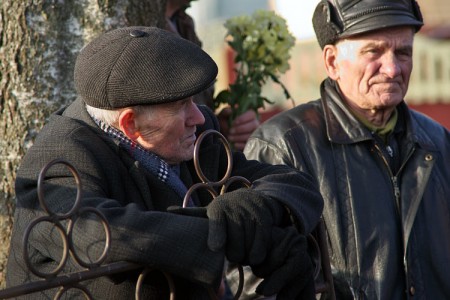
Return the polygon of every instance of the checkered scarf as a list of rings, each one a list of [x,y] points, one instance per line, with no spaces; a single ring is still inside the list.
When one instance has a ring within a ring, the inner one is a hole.
[[[132,157],[143,165],[146,170],[157,177],[161,181],[166,184],[178,194],[183,199],[187,191],[186,187],[179,177],[179,166],[170,167],[165,161],[155,154],[146,150],[140,145],[127,137],[120,131],[91,116],[95,123],[106,133],[113,139],[118,140],[121,147],[125,148]],[[192,203],[188,204],[192,206]]]

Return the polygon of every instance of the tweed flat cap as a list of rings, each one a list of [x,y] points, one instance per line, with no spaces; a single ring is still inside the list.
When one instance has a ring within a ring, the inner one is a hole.
[[[180,100],[196,94],[210,86],[214,81],[217,75],[217,66],[211,57],[196,45],[168,31],[154,27],[127,27],[114,30],[101,35],[88,44],[80,51],[75,64],[74,79],[77,92],[89,106],[105,109],[114,109],[138,105],[158,104]]]
[[[312,20],[317,39],[322,49],[328,44],[335,44],[339,39],[367,32],[395,26],[402,26],[406,25],[415,27],[416,31],[420,30],[423,24],[423,20],[418,3],[414,0],[321,0],[316,7]]]

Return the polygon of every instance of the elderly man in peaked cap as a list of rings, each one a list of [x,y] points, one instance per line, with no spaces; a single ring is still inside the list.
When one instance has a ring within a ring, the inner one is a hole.
[[[246,157],[276,164],[285,164],[311,174],[320,186],[321,193],[324,198],[324,221],[326,226],[337,297],[343,299],[450,299],[450,282],[448,274],[450,260],[450,135],[448,130],[429,118],[409,108],[405,100],[413,64],[413,44],[415,33],[424,25],[419,7],[415,0],[321,0],[313,15],[313,23],[328,77],[320,85],[320,99],[301,105],[279,115],[262,125],[251,137],[245,149]]]
[[[23,233],[32,219],[44,215],[36,193],[37,177],[41,168],[54,159],[64,159],[74,166],[80,175],[83,191],[80,208],[94,207],[104,215],[111,228],[111,246],[106,262],[129,261],[158,270],[148,275],[140,294],[146,299],[169,299],[169,287],[161,271],[170,274],[174,281],[177,299],[209,299],[209,287],[218,290],[223,274],[224,260],[252,267],[256,275],[265,279],[256,292],[267,296],[278,294],[280,299],[314,298],[313,268],[307,249],[305,235],[315,227],[322,212],[323,201],[310,176],[284,166],[276,166],[246,160],[242,152],[233,153],[232,176],[239,175],[253,182],[250,188],[236,187],[212,200],[209,192],[199,190],[191,194],[189,207],[181,208],[187,188],[200,181],[192,162],[195,138],[207,129],[219,129],[215,115],[207,108],[193,103],[192,96],[211,85],[217,74],[217,65],[200,47],[167,31],[148,27],[132,27],[113,30],[95,39],[80,52],[75,65],[75,83],[79,97],[70,105],[53,114],[20,164],[16,184],[17,206],[8,266],[7,283],[11,286],[38,279],[28,269],[21,255]],[[69,171],[63,166],[57,165],[50,169],[45,180],[45,201],[49,211],[63,213],[71,209],[77,190]],[[28,254],[36,269],[53,270],[58,265],[62,248],[58,231],[42,225],[28,240]],[[138,272],[99,278],[85,283],[95,299],[133,299]],[[218,181],[224,176],[227,166],[227,152],[217,136],[209,136],[203,140],[199,155],[203,174],[212,181]],[[73,244],[80,257],[99,257],[104,248],[99,235],[87,217],[77,223],[77,233],[72,235]],[[30,299],[53,297],[54,290],[30,295]],[[77,264],[72,259],[65,266],[64,272],[77,271]],[[68,290],[68,298],[76,297],[76,290]]]

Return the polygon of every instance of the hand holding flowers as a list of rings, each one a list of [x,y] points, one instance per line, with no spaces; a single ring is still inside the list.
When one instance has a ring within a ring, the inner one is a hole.
[[[289,68],[288,60],[290,59],[289,51],[294,45],[295,39],[287,28],[285,20],[271,11],[258,10],[251,16],[240,16],[231,18],[224,23],[227,30],[228,43],[232,49],[236,52],[235,61],[237,64],[236,74],[237,73],[236,81],[229,86],[229,89],[221,91],[216,98],[215,104],[216,108],[223,104],[228,104],[232,110],[230,122],[247,110],[253,110],[257,115],[259,108],[264,107],[265,103],[274,103],[262,95],[262,88],[269,78],[281,86],[287,99],[291,98],[287,90],[279,79],[280,74],[285,73]]]

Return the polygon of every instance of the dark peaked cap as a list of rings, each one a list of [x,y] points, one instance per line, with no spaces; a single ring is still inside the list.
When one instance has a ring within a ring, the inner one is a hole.
[[[334,44],[339,40],[348,37],[376,30],[397,26],[414,26],[417,32],[423,26],[423,20],[418,3],[414,0],[321,0],[317,5],[312,20],[317,39],[322,49],[328,44]]]
[[[89,106],[105,109],[114,109],[138,105],[166,103],[183,99],[198,93],[205,89],[214,82],[218,72],[217,66],[210,56],[196,45],[168,31],[154,27],[127,27],[110,31],[99,36],[82,49],[76,60],[74,75],[75,85],[78,93]]]

